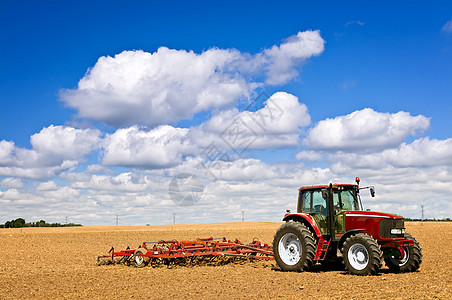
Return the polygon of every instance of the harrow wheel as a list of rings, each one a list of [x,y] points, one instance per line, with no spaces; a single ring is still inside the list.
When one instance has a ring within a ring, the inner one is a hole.
[[[409,234],[405,234],[405,238],[414,241],[414,245],[411,247],[399,247],[400,257],[396,257],[392,256],[385,258],[385,263],[388,268],[393,272],[399,273],[400,272],[413,272],[417,270],[422,262],[422,249],[419,243],[413,236]]]
[[[150,257],[139,256],[147,253],[147,250],[143,248],[140,248],[136,250],[133,255],[133,262],[135,267],[140,268],[145,267],[148,263],[150,259],[148,258]]]
[[[314,263],[315,245],[315,241],[311,233],[306,226],[298,222],[289,222],[282,225],[275,234],[273,242],[273,247],[274,257],[279,267],[284,271],[305,271],[311,268]]]
[[[347,238],[342,249],[344,263],[347,270],[351,273],[357,275],[374,275],[378,273],[382,265],[382,252],[379,245],[373,238],[366,234],[362,233],[358,233]]]

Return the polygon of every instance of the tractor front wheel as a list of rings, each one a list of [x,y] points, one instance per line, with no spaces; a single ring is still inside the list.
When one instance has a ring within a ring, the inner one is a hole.
[[[388,268],[393,272],[399,273],[400,272],[413,272],[417,270],[422,262],[422,249],[419,243],[413,236],[409,234],[405,234],[405,239],[412,240],[414,241],[414,245],[411,247],[399,247],[400,257],[392,256],[385,258],[385,263]]]
[[[346,269],[351,273],[357,275],[375,275],[380,271],[382,264],[382,252],[379,245],[373,238],[366,234],[362,233],[358,233],[347,238],[342,249],[343,258]]]
[[[305,271],[311,268],[314,264],[314,258],[316,246],[315,245],[315,241],[311,233],[306,226],[298,222],[289,222],[284,224],[279,228],[274,236],[273,247],[274,257],[279,267],[284,271]]]

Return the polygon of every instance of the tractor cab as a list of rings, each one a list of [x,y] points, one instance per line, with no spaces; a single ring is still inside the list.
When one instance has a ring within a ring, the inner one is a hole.
[[[345,232],[345,213],[348,211],[359,211],[363,209],[359,195],[359,177],[356,184],[337,184],[308,186],[304,186],[299,189],[297,212],[311,215],[317,224],[322,235],[330,237],[333,240],[342,236]],[[372,196],[374,196],[374,187],[363,187],[370,188]]]

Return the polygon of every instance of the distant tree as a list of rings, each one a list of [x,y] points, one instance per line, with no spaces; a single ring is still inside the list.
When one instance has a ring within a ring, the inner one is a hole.
[[[15,220],[14,219],[14,223],[13,227],[16,228],[21,228],[25,226],[25,220],[23,218],[19,218]]]
[[[69,224],[53,223],[48,223],[44,220],[42,220],[35,222],[30,222],[26,223],[25,219],[21,218],[19,218],[14,220],[14,219],[10,221],[6,221],[5,224],[0,224],[0,228],[12,228],[33,227],[65,227],[78,226],[82,226],[82,224],[68,223]]]

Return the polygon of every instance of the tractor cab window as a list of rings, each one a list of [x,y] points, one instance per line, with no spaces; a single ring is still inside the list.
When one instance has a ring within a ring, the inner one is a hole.
[[[334,190],[333,193],[333,200],[334,206],[336,210],[343,210],[347,211],[352,210],[359,210],[358,204],[354,195],[354,194],[353,190]]]
[[[309,191],[303,191],[300,196],[301,196],[301,198],[302,212],[307,213],[312,213],[314,212],[312,207],[311,204],[311,192]]]
[[[321,233],[324,234],[328,234],[327,221],[328,215],[328,210],[327,199],[323,198],[321,190],[301,190],[299,198],[299,211],[311,214],[318,225]]]
[[[326,216],[328,215],[328,212],[326,199],[323,198],[321,190],[317,190],[312,192],[312,206],[314,210],[315,213],[318,214]]]
[[[315,214],[327,216],[328,214],[327,204],[326,200],[322,196],[321,190],[316,190],[318,191],[302,191],[300,195],[301,197],[301,211],[305,213],[315,213]]]

